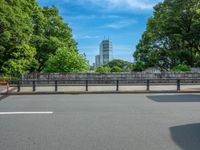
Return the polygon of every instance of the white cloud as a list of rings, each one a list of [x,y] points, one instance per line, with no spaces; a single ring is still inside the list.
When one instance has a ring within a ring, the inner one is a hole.
[[[89,5],[95,5],[105,9],[115,9],[119,10],[132,9],[149,10],[151,10],[155,4],[156,5],[159,1],[160,2],[164,0],[61,0],[64,2],[74,2],[78,4]]]
[[[87,0],[94,4],[103,6],[108,7],[113,9],[118,8],[118,9],[121,8],[121,9],[125,7],[131,9],[152,9],[152,8],[154,5],[154,3],[148,2],[144,0],[104,0],[104,2],[100,0]]]
[[[103,26],[102,27],[102,28],[106,28],[119,29],[129,26],[138,22],[135,20],[120,20],[122,21],[115,22],[108,24],[107,24]]]
[[[96,35],[95,36],[91,35],[75,35],[74,33],[73,38],[78,39],[99,39],[101,37]]]
[[[86,20],[101,19],[114,19],[112,20],[117,19],[124,19],[124,17],[117,15],[96,15],[92,14],[94,15],[75,15],[71,16],[65,15],[65,19],[66,18],[69,20]]]
[[[66,14],[66,18],[72,20],[86,20],[95,19],[98,17],[95,15],[83,15],[71,16],[67,16]]]
[[[87,35],[80,38],[85,39],[96,39],[101,37],[99,36],[93,36]]]

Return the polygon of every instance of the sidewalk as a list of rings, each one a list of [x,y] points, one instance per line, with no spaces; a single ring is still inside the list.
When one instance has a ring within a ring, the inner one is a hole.
[[[4,86],[0,85],[0,93],[2,93],[6,92],[6,86]]]
[[[17,87],[10,87],[9,89],[9,93],[13,94],[17,93],[19,94],[21,93],[25,93],[23,94],[30,93],[73,93],[115,93],[119,92],[120,93],[138,93],[143,92],[141,93],[150,92],[177,92],[177,86],[175,85],[150,85],[150,89],[148,92],[145,85],[141,86],[137,85],[139,86],[119,86],[118,91],[116,86],[88,86],[88,91],[86,91],[86,87],[84,86],[58,86],[57,88],[57,92],[55,92],[55,87],[53,86],[36,86],[35,91],[36,92],[33,92],[33,87],[20,87],[20,91],[19,93],[17,91]],[[181,85],[181,90],[178,92],[195,92],[200,93],[200,85]],[[0,93],[6,93],[7,91],[6,87],[0,87]]]

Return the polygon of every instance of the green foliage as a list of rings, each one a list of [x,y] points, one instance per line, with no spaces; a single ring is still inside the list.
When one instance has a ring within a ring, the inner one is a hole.
[[[8,64],[14,64],[10,62],[16,58],[13,58],[15,54],[14,55],[16,48],[17,50],[19,46],[26,44],[24,45],[28,45],[31,37],[30,35],[32,34],[33,30],[32,20],[31,13],[31,8],[29,4],[30,2],[21,0],[11,0],[9,1],[5,0],[1,0],[0,3],[0,49],[2,50],[0,54],[1,61],[0,62],[0,67],[4,66],[5,67],[4,68],[0,68],[0,71],[5,71],[10,70],[9,66],[11,66]],[[34,7],[35,3],[36,2],[32,1],[31,3]],[[19,68],[21,68],[22,63],[21,63]],[[9,68],[5,68],[7,66]],[[16,60],[15,63],[17,63]]]
[[[149,20],[147,24],[146,30],[143,35],[139,43],[136,48],[134,55],[135,60],[147,64],[147,67],[158,67],[162,70],[169,70],[175,66],[184,62],[188,65],[192,66],[200,67],[199,63],[197,63],[198,59],[196,59],[196,55],[200,54],[200,4],[199,0],[164,0],[164,2],[159,4],[154,7],[154,15]]]
[[[90,71],[95,71],[97,68],[94,66],[90,66],[90,70],[89,68]]]
[[[115,71],[120,72],[127,72],[131,71],[132,67],[132,64],[130,62],[118,59],[115,59],[111,61],[105,66],[112,68],[111,69],[112,72],[117,72]]]
[[[84,72],[88,70],[89,69],[89,65],[86,60],[85,56],[83,56],[79,54],[75,51],[71,51],[67,49],[69,48],[64,47],[62,48],[58,48],[55,54],[56,55],[51,55],[46,63],[46,67],[44,68],[44,72]]]
[[[103,66],[98,67],[96,68],[96,72],[104,73],[107,72],[128,72],[132,70],[132,64],[130,62],[118,59],[115,59],[111,61],[110,62]]]
[[[37,69],[38,62],[35,58],[36,52],[35,48],[31,47],[28,45],[23,45],[21,46],[16,46],[16,47],[12,49],[12,53],[10,55],[11,57],[12,58],[5,62],[2,68],[3,71],[8,73],[12,73],[21,74],[25,72],[27,72],[27,70],[34,71]]]
[[[191,67],[185,64],[180,64],[176,66],[171,69],[172,72],[187,72],[191,71]]]
[[[76,43],[72,37],[72,32],[68,25],[64,23],[62,18],[58,15],[58,10],[56,7],[48,8],[50,7],[46,7],[42,9],[41,8],[37,11],[34,14],[34,20],[35,24],[34,29],[35,27],[34,35],[30,42],[31,42],[31,44],[35,46],[37,50],[37,57],[39,61],[39,71],[43,70],[46,62],[51,54],[55,54],[56,50],[61,47],[67,47],[69,51],[77,51]]]
[[[133,64],[132,72],[133,71],[140,72],[145,70],[147,68],[143,62],[137,62]]]
[[[38,4],[36,0],[1,0],[0,3],[0,67],[0,72],[9,73],[13,72],[14,73],[16,72],[20,74],[26,72],[31,72],[35,71],[39,72],[43,70],[46,63],[49,58],[56,53],[56,50],[62,47],[66,47],[68,50],[68,54],[71,53],[70,55],[75,54],[74,58],[80,58],[76,55],[78,55],[77,44],[73,38],[72,31],[59,15],[58,9],[55,7],[47,7],[41,8]],[[76,68],[76,66],[73,67]]]
[[[111,68],[111,72],[123,72],[123,71],[120,67],[116,66],[115,66]]]
[[[0,76],[0,81],[6,81],[13,80],[11,81],[15,80],[18,80],[19,78],[7,75],[3,76]]]
[[[108,67],[104,66],[101,66],[96,68],[96,72],[102,73],[106,73],[111,71],[112,70]]]

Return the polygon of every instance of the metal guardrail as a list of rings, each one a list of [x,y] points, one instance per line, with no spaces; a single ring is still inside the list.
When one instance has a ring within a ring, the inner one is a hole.
[[[146,86],[146,91],[150,91],[151,84],[152,85],[176,85],[176,90],[179,91],[181,90],[181,85],[184,84],[196,84],[200,85],[200,79],[182,79],[184,78],[178,79],[172,79],[167,78],[165,79],[144,79],[124,80],[24,80],[12,81],[8,81],[8,82],[11,87],[15,87],[17,88],[17,92],[20,92],[21,91],[21,87],[32,87],[32,92],[36,92],[37,91],[37,87],[43,87],[47,86],[54,87],[54,91],[57,92],[58,92],[58,87],[65,86],[83,86],[85,87],[85,91],[89,91],[89,86],[114,86],[116,87],[116,91],[119,91],[119,87],[122,86],[137,86],[143,85],[141,86]]]

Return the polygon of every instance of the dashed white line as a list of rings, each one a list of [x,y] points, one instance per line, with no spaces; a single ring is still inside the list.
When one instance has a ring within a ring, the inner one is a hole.
[[[0,112],[0,115],[11,115],[22,114],[20,115],[27,114],[53,114],[53,112],[49,111],[47,112]]]

